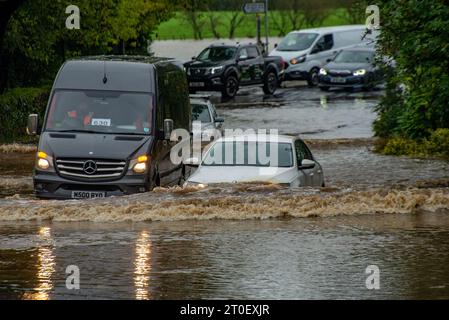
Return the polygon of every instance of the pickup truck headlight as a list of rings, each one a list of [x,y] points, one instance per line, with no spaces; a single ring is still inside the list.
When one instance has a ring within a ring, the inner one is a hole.
[[[366,70],[365,69],[361,69],[356,71],[352,74],[355,76],[362,76],[366,74]]]
[[[216,67],[208,68],[206,72],[207,75],[210,74],[212,75],[219,74],[223,71],[224,67],[222,66],[218,67]]]
[[[298,64],[303,63],[306,61],[306,55],[302,55],[302,56],[292,59],[290,61],[291,64],[294,65]]]
[[[327,70],[323,68],[321,68],[319,74],[324,76],[327,75]]]

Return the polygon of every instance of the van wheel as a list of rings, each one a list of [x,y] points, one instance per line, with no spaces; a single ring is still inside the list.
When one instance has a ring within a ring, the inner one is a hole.
[[[264,93],[267,95],[273,95],[278,87],[278,78],[275,72],[274,71],[270,71],[265,78],[263,89]]]
[[[234,98],[238,91],[239,87],[239,83],[236,77],[232,75],[231,75],[226,78],[224,83],[224,87],[222,90],[222,97],[225,99],[230,99]]]
[[[316,87],[319,83],[319,72],[318,68],[313,68],[310,72],[308,77],[307,82],[310,87]]]

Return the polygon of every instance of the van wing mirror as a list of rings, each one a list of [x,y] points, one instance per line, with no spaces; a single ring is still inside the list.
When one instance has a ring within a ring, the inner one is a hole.
[[[219,117],[215,118],[215,123],[224,123],[225,121],[223,117]]]
[[[174,129],[174,123],[172,119],[165,119],[164,122],[164,139],[167,140],[171,140],[171,135]]]
[[[27,131],[28,135],[32,136],[37,135],[40,133],[39,130],[39,124],[38,115],[36,114],[31,114],[30,116],[29,114],[27,125]]]

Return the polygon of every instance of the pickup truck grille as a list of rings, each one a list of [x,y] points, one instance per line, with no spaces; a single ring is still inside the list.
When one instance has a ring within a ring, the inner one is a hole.
[[[56,166],[61,176],[64,176],[70,178],[93,179],[109,179],[118,178],[123,175],[126,169],[126,161],[116,160],[103,160],[81,159],[56,159]]]
[[[190,70],[191,76],[197,77],[198,76],[204,76],[205,74],[207,69],[205,68],[191,68]]]

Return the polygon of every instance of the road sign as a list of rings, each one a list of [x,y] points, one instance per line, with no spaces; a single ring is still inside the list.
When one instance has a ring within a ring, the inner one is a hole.
[[[246,3],[245,5],[244,3],[243,9],[244,13],[249,14],[259,14],[264,13],[266,12],[266,8],[265,3]]]

